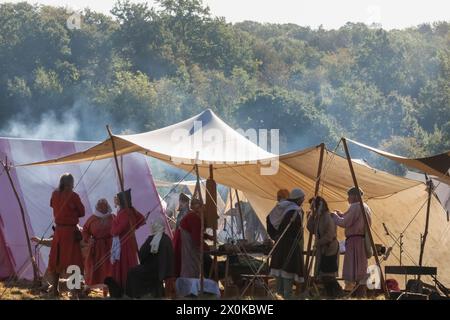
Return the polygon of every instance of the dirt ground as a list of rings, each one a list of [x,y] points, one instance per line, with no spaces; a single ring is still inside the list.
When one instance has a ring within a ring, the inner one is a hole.
[[[38,289],[33,289],[33,283],[30,281],[22,280],[8,281],[0,282],[0,300],[57,300],[46,292]],[[110,299],[103,297],[103,293],[101,289],[94,289],[86,296],[84,296],[80,299],[88,300]],[[71,298],[69,292],[62,292],[61,296],[59,300],[70,300]],[[381,300],[386,299],[381,295],[369,297],[372,300]],[[273,299],[282,300],[282,297],[275,295]],[[319,300],[324,298],[322,297],[316,297],[308,299],[315,299]],[[353,298],[342,298],[342,300],[355,299]],[[143,297],[143,299],[151,299],[151,297]],[[238,297],[229,297],[229,299],[235,299]],[[246,301],[251,298],[245,297]],[[211,299],[211,297],[204,297],[207,299]]]

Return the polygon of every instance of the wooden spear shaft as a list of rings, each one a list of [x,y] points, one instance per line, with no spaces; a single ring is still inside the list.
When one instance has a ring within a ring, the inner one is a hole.
[[[240,214],[241,227],[242,239],[245,240],[244,223],[242,210],[239,197],[238,191],[239,190],[235,189],[236,198],[238,206],[239,216]]]
[[[379,259],[376,247],[373,238],[370,226],[365,211],[363,200],[360,192],[357,192],[358,200],[360,205],[360,209],[363,214],[364,223],[370,240],[376,263],[377,267],[379,268],[382,288],[386,297],[389,298],[389,293],[387,289],[385,281],[384,276]],[[350,155],[347,143],[345,138],[342,138],[342,140],[348,163],[354,185],[354,186],[358,191],[360,190],[358,184],[353,165]]]
[[[213,266],[212,270],[214,271],[214,278],[217,282],[218,280],[218,266],[217,255],[214,255]],[[217,229],[213,227],[213,235],[214,239],[213,241],[215,251],[217,248]],[[213,196],[215,196],[216,199],[214,201],[215,201],[214,205],[215,209],[215,214],[217,214],[217,212],[217,185],[215,190],[216,194],[214,194],[216,195],[210,195],[210,197],[213,201]],[[209,168],[210,172],[210,179],[214,179],[213,173],[214,169],[212,163]]]
[[[316,178],[314,197],[315,198],[318,196],[320,184],[323,162],[325,147],[324,143],[320,144],[320,152],[318,168]],[[310,256],[310,254],[312,243],[313,237],[313,233],[310,232],[309,234],[306,255],[306,262],[304,268],[305,283],[308,283],[309,276],[310,270],[309,264],[311,259],[311,263],[312,265],[313,255]],[[314,227],[314,233],[317,234],[316,230],[318,227],[318,219],[316,219]],[[315,214],[315,211],[310,214]]]
[[[14,193],[20,209],[22,221],[25,233],[28,251],[32,265],[33,271],[33,280],[36,285],[37,282],[39,277],[39,273],[35,258],[32,253],[32,251],[29,234],[28,229],[26,222],[25,214],[24,209],[16,188],[10,173],[10,166],[8,165],[8,161],[6,157],[5,162],[5,163],[1,162],[7,175],[12,189]]]
[[[202,207],[200,211],[201,215],[200,217],[201,219],[201,224],[200,245],[200,262],[199,260],[200,268],[200,294],[203,295],[204,291],[204,264],[203,253],[204,231],[204,207]],[[197,178],[196,187],[200,200],[203,202],[200,185],[200,179],[198,167],[198,164],[195,164],[195,170]]]
[[[120,170],[117,154],[115,142],[114,137],[109,126],[108,124],[106,127],[111,140],[112,148],[114,156],[115,164],[122,194],[125,191],[124,186],[124,180]],[[135,247],[135,251],[138,253],[139,249],[138,248],[137,241],[135,235],[135,226],[133,222],[131,220],[131,213],[130,215],[129,224],[132,232],[131,237],[132,237],[132,241]],[[126,196],[124,194],[124,199],[126,207],[129,209],[130,205]]]

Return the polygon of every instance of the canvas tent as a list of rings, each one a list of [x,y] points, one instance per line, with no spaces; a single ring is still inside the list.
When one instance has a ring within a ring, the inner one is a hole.
[[[359,146],[376,153],[391,160],[407,166],[436,177],[436,179],[446,184],[450,185],[450,151],[444,152],[444,153],[428,157],[418,158],[408,158],[400,156],[384,151],[377,149],[353,140],[347,139],[349,141]]]
[[[296,187],[302,188],[308,197],[313,197],[321,147],[316,146],[303,150],[279,156],[263,150],[227,125],[209,109],[200,114],[181,122],[168,127],[144,133],[132,135],[114,135],[118,155],[134,152],[139,152],[156,158],[187,171],[191,171],[195,162],[199,167],[199,174],[204,178],[209,177],[209,165],[214,166],[214,178],[218,183],[242,191],[264,224],[267,214],[275,203],[277,191],[281,188],[290,189]],[[417,264],[420,246],[419,240],[424,228],[427,193],[426,185],[420,182],[398,177],[354,162],[355,173],[360,186],[365,192],[365,198],[374,211],[372,230],[375,241],[393,247],[392,254],[386,263],[392,265],[398,264],[399,250],[395,240],[402,232],[404,245],[402,249],[409,254],[403,257],[403,264]],[[332,208],[344,211],[347,207],[347,189],[353,185],[352,179],[346,159],[327,149],[324,157],[319,194],[326,198]],[[448,252],[449,239],[440,242],[446,227],[445,212],[437,199],[433,197],[431,203],[430,233],[427,242],[427,249],[424,256],[424,264],[437,266],[440,280],[445,284],[450,284],[450,256]],[[113,157],[111,139],[107,140],[87,150],[46,161],[30,164],[36,166],[73,163]],[[390,236],[385,233],[383,224],[389,228]]]
[[[80,182],[74,190],[79,194],[86,209],[86,216],[79,221],[81,226],[93,212],[97,199],[106,198],[113,206],[113,197],[119,189],[112,158],[99,161],[48,167],[28,167],[12,168],[11,173],[13,180],[25,209],[27,226],[31,236],[48,237],[52,234],[52,212],[49,206],[49,200],[52,192],[58,184],[60,173],[69,172],[74,175],[75,183]],[[32,279],[33,275],[26,243],[24,230],[19,207],[6,174],[0,170],[0,278],[4,278],[17,275],[21,278]],[[32,161],[37,158],[48,159],[90,148],[96,144],[92,142],[80,142],[33,140],[6,138],[0,138],[0,159],[5,162],[5,157],[14,164]],[[126,187],[130,187],[133,192],[133,205],[144,214],[151,211],[150,220],[156,215],[163,214],[160,199],[153,182],[151,170],[147,164],[145,157],[139,154],[130,154],[123,157],[123,168]],[[47,265],[49,249],[42,246],[37,253],[37,260],[40,271],[44,272]],[[144,226],[137,231],[137,238],[139,243],[143,243],[149,233],[149,226]]]

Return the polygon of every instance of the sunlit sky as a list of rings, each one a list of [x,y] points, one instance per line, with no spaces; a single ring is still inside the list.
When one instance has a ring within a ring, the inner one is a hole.
[[[413,26],[427,22],[444,21],[450,21],[450,0],[444,0],[324,0],[203,0],[209,6],[213,15],[225,17],[228,22],[238,22],[246,20],[275,23],[293,23],[303,26],[309,26],[316,28],[321,25],[327,29],[338,28],[348,22],[380,23],[385,29],[402,28]],[[108,14],[116,1],[112,0],[34,0],[26,2],[64,6],[77,10],[88,7],[94,10]],[[0,3],[7,2],[21,2],[14,0],[0,0]],[[154,1],[147,1],[150,6],[154,6]],[[134,0],[131,2],[146,2],[142,0]]]

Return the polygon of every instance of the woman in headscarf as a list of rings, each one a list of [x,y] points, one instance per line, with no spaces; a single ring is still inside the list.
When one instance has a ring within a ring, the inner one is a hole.
[[[171,239],[164,233],[165,229],[165,224],[162,215],[156,217],[150,226],[150,235],[140,249],[139,252],[140,265],[131,269],[128,273],[126,288],[126,295],[132,298],[139,298],[147,294],[151,294],[155,298],[159,298],[164,296],[164,292],[163,281],[174,277],[174,253]]]
[[[66,273],[69,266],[74,265],[79,266],[81,273],[83,270],[83,262],[81,250],[81,234],[77,226],[80,217],[85,216],[85,209],[78,194],[73,191],[74,185],[74,178],[70,173],[64,173],[60,179],[59,188],[53,192],[49,205],[53,208],[53,214],[56,226],[51,246],[48,267],[48,271],[52,274],[53,282],[53,296],[59,296],[58,288],[60,275]],[[79,293],[75,290],[75,295]]]
[[[176,230],[173,241],[174,242],[175,258],[176,275],[180,277],[191,278],[200,278],[200,255],[209,249],[206,243],[201,244],[201,210],[204,210],[202,201],[198,199],[192,199],[191,204],[191,209],[187,215],[182,219],[179,228]],[[215,238],[205,233],[204,234],[204,239],[212,240]],[[208,260],[204,258],[205,266]]]
[[[307,224],[308,231],[316,236],[315,243],[315,257],[314,276],[323,283],[328,296],[336,297],[340,291],[340,287],[336,280],[339,262],[339,243],[336,237],[336,225],[329,210],[328,204],[323,198],[318,196],[309,200],[311,207],[312,214],[309,217]]]
[[[99,199],[96,205],[96,209],[92,216],[87,220],[83,227],[83,237],[84,243],[88,245],[87,255],[85,262],[85,279],[86,285],[90,286],[103,285],[106,278],[111,276],[112,269],[110,259],[110,253],[112,241],[111,231],[113,216],[111,207],[106,199]],[[106,295],[106,291],[104,289],[104,295]]]
[[[288,200],[281,200],[272,210],[269,214],[266,221],[268,234],[276,244],[270,264],[270,274],[276,278],[277,288],[277,292],[286,299],[290,298],[292,294],[292,288],[294,281],[298,283],[303,283],[303,251],[300,245],[303,235],[302,222],[303,212],[301,208],[305,195],[301,189],[293,189],[290,194]]]
[[[120,298],[123,294],[125,288],[128,271],[132,268],[138,265],[138,249],[135,234],[135,230],[145,224],[145,217],[132,206],[131,197],[131,190],[119,193],[115,199],[115,203],[119,206],[119,211],[112,221],[111,235],[113,236],[111,252],[112,273],[112,277],[107,278],[105,282],[108,286],[111,296],[115,298]]]
[[[190,203],[190,197],[184,193],[180,193],[179,198],[179,206],[177,210],[178,212],[176,219],[176,228],[177,230],[179,226],[181,222],[181,221],[184,217],[189,211]]]

